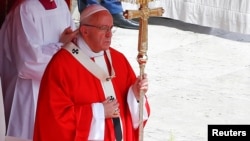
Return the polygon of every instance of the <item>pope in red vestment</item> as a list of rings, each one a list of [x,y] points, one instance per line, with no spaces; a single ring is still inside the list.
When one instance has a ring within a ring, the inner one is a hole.
[[[94,61],[96,56],[103,58],[107,67],[109,72],[114,71],[115,75],[110,81],[112,84],[115,95],[116,101],[115,105],[119,107],[119,113],[117,117],[120,118],[122,133],[122,141],[138,141],[139,111],[139,104],[135,95],[132,87],[138,84],[140,80],[136,76],[128,61],[123,54],[108,46],[107,49],[98,51],[92,51],[87,37],[83,39],[80,37],[86,35],[79,35],[75,48],[71,50],[66,50],[67,46],[74,46],[73,43],[70,44],[56,53],[51,60],[46,69],[41,82],[38,101],[35,125],[33,141],[86,141],[90,140],[115,141],[116,139],[114,124],[112,118],[105,115],[110,109],[104,108],[108,98],[106,96],[103,84],[88,68],[85,64],[75,58],[74,55],[78,56],[83,53]],[[104,15],[104,20],[101,22],[108,22],[103,25],[112,25],[112,18],[108,11],[100,6],[94,6],[94,12],[87,8],[89,10],[87,16],[99,16],[100,20]],[[144,108],[144,126],[149,116],[149,106],[145,95]],[[105,38],[111,38],[111,27],[107,30],[106,28]],[[94,28],[83,27],[80,32],[84,33],[85,29],[97,30]],[[110,57],[108,57],[107,52],[109,52]]]

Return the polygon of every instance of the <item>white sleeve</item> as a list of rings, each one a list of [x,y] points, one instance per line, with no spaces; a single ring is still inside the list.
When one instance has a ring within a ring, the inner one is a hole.
[[[138,103],[136,98],[135,97],[131,87],[130,88],[128,94],[127,101],[131,115],[132,116],[133,126],[134,128],[138,128],[139,126],[139,103]],[[145,106],[143,108],[143,120],[147,120],[148,118],[148,114]],[[144,96],[144,101],[143,99],[144,104],[144,106],[146,102],[146,98]]]
[[[89,135],[88,140],[104,140],[105,123],[105,121],[104,108],[102,103],[93,103],[92,106],[93,116],[91,124],[90,132]]]
[[[58,43],[54,43],[44,46],[42,46],[42,53],[47,55],[52,56],[60,49],[61,49],[61,48],[63,45],[63,43],[59,42]]]
[[[61,45],[59,38],[64,29],[70,26],[73,21],[70,17],[70,12],[67,8],[65,3],[61,4],[58,3],[57,8],[50,11],[54,12],[49,12],[40,7],[40,3],[36,2],[29,1],[25,1],[25,3],[19,6],[16,10],[16,15],[14,21],[15,26],[13,28],[17,30],[15,30],[18,38],[14,38],[14,35],[12,42],[15,44],[13,51],[13,61],[17,64],[18,76],[24,79],[31,79],[40,80],[47,65],[54,53],[55,53],[60,49]],[[44,13],[47,16],[43,16]],[[53,24],[50,23],[53,22]],[[71,28],[74,29],[74,27]]]

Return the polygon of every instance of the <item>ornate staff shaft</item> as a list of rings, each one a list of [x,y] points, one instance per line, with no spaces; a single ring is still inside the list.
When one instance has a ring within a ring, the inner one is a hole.
[[[161,8],[151,9],[148,8],[148,0],[140,0],[139,2],[140,6],[139,10],[126,10],[124,14],[124,16],[128,19],[137,18],[139,17],[140,18],[139,22],[140,26],[139,29],[138,48],[137,62],[138,62],[140,69],[140,79],[143,79],[145,67],[148,59],[147,53],[148,47],[148,20],[149,16],[158,16],[162,15],[163,11],[165,11]],[[140,124],[139,125],[139,141],[143,141],[143,125],[144,127],[143,120],[143,115],[144,99],[144,95],[145,95],[144,91],[141,90],[140,92],[139,115]]]
[[[141,16],[140,21],[139,35],[138,42],[138,50],[137,61],[139,65],[140,69],[140,79],[142,80],[144,76],[144,73],[146,65],[148,58],[147,54],[148,46],[148,20],[147,15],[143,15],[146,14],[142,12],[143,16]],[[139,118],[140,122],[139,127],[139,141],[143,141],[144,132],[143,129],[143,111],[144,97],[144,93],[141,89],[140,93],[139,114]],[[140,10],[145,11],[147,10],[147,6],[144,5],[146,4],[142,4],[140,8]]]

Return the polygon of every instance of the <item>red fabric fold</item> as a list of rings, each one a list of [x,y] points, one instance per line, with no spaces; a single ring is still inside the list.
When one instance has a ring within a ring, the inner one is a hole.
[[[54,0],[39,0],[46,10],[49,10],[57,8],[56,4]]]

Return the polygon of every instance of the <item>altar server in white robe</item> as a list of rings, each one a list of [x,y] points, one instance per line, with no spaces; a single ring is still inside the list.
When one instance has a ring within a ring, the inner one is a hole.
[[[60,49],[62,45],[73,40],[76,35],[75,29],[75,25],[72,19],[68,6],[64,0],[21,0],[23,1],[13,8],[6,18],[5,22],[4,22],[0,31],[0,51],[2,51],[0,71],[2,79],[4,101],[7,126],[7,135],[19,137],[25,139],[32,139],[33,135],[34,122],[38,92],[41,78],[48,63],[52,56]]]

